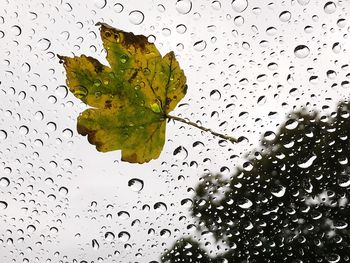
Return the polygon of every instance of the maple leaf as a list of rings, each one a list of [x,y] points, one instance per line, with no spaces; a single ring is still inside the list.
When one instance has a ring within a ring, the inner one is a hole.
[[[154,44],[149,42],[145,36],[122,31],[103,23],[98,23],[103,44],[107,52],[107,59],[109,66],[102,65],[96,58],[83,55],[75,57],[58,56],[64,65],[66,72],[68,89],[78,98],[91,107],[80,114],[77,123],[77,129],[79,134],[88,136],[88,141],[96,146],[97,150],[103,152],[122,150],[122,160],[133,163],[143,163],[158,158],[163,148],[165,141],[166,120],[169,112],[173,110],[181,99],[185,96],[187,88],[185,76],[177,61],[173,52],[168,53],[162,57]]]

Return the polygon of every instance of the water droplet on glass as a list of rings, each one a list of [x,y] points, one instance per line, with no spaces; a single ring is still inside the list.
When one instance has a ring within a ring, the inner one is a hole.
[[[106,5],[107,4],[107,0],[94,0],[94,6],[99,9],[103,9]]]
[[[252,201],[246,198],[243,199],[238,202],[238,206],[242,208],[243,209],[247,209],[249,208],[254,204],[251,202]]]
[[[243,12],[248,6],[248,1],[246,0],[233,0],[231,3],[231,5],[234,11],[238,12],[239,13]]]
[[[135,178],[128,180],[128,185],[131,190],[136,192],[140,192],[143,188],[144,186],[144,182],[142,180]]]
[[[0,187],[5,187],[9,186],[10,182],[10,181],[7,177],[4,177],[0,178]]]
[[[194,45],[193,44],[195,50],[198,51],[202,51],[206,48],[207,44],[206,41],[202,40],[195,42]]]
[[[0,140],[5,140],[7,137],[7,132],[4,130],[0,130]]]
[[[176,10],[181,14],[186,14],[190,12],[192,8],[192,2],[189,0],[178,0],[176,3]]]
[[[336,4],[334,2],[330,1],[328,2],[324,5],[324,9],[325,13],[330,14],[334,13],[336,10]]]
[[[294,49],[294,53],[296,57],[301,58],[306,58],[310,53],[310,49],[305,45],[299,45]]]
[[[123,231],[118,234],[118,238],[123,242],[127,242],[130,238],[130,234],[128,232],[124,231]]]
[[[140,11],[136,10],[129,12],[129,20],[132,24],[137,25],[141,24],[144,20],[144,14]]]
[[[187,158],[188,154],[188,152],[186,148],[182,146],[177,147],[174,151],[173,154],[177,159],[181,160],[185,160]]]
[[[68,94],[68,89],[65,85],[61,85],[57,87],[55,91],[55,94],[59,97],[63,99],[64,97],[65,99]]]
[[[62,187],[59,188],[59,194],[62,196],[66,196],[68,193],[68,189],[67,188],[62,186]]]
[[[154,210],[160,213],[163,213],[167,211],[167,207],[165,203],[161,202],[158,202],[154,204]]]
[[[105,234],[105,238],[107,241],[111,241],[115,239],[115,237],[114,233],[110,232],[106,232]]]
[[[283,197],[286,191],[286,187],[282,186],[283,185],[279,185],[275,187],[271,190],[271,194],[278,198]]]
[[[25,135],[27,135],[29,132],[29,128],[27,126],[23,125],[19,127],[19,130],[20,134]]]
[[[183,24],[180,24],[176,26],[176,30],[179,34],[183,34],[187,31],[187,27]]]
[[[216,90],[212,90],[210,93],[210,98],[215,101],[216,101],[220,100],[221,96],[221,94],[218,90],[214,89]]]
[[[43,38],[39,40],[37,44],[37,46],[38,46],[40,50],[44,51],[49,49],[51,45],[50,39],[49,41],[47,38]]]
[[[120,13],[123,11],[124,7],[121,3],[115,3],[113,8],[115,12]]]
[[[280,21],[284,22],[288,22],[291,18],[291,13],[288,11],[284,11],[280,13],[279,17]]]
[[[95,239],[93,239],[92,242],[92,248],[96,250],[98,250],[100,246],[97,240]]]
[[[122,219],[123,220],[127,219],[131,216],[130,215],[128,212],[124,211],[119,211],[117,214],[118,218]]]
[[[314,155],[312,156],[306,160],[302,162],[297,164],[300,168],[305,169],[310,167],[317,158],[317,157],[318,156]]]
[[[3,210],[7,208],[8,206],[8,204],[4,201],[0,201],[0,210]]]

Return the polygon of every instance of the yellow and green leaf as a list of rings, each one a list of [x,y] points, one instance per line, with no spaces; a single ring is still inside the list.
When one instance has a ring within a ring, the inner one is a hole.
[[[87,135],[90,143],[95,145],[97,150],[103,152],[122,150],[122,160],[134,163],[143,163],[159,157],[165,142],[166,116],[186,94],[186,78],[175,57],[174,53],[170,52],[162,57],[153,43],[149,43],[146,37],[116,29],[105,24],[99,22],[103,45],[107,52],[107,59],[109,66],[104,65],[94,58],[83,55],[71,58],[63,56],[59,56],[65,67],[69,90],[79,99],[91,107],[80,114],[77,124],[78,134]]]

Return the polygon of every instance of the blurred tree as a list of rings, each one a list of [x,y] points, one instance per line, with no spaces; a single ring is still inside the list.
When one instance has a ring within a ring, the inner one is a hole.
[[[197,187],[191,212],[198,222],[198,230],[211,232],[216,240],[225,243],[228,247],[224,253],[211,258],[200,246],[198,242],[190,239],[182,239],[176,242],[173,248],[162,256],[163,262],[286,262],[348,262],[350,257],[350,233],[348,224],[350,219],[349,201],[350,181],[348,158],[350,158],[350,103],[344,102],[338,105],[337,111],[328,116],[321,116],[317,113],[309,113],[304,110],[292,113],[286,123],[282,125],[278,133],[266,132],[262,141],[262,151],[258,152],[233,175],[227,179],[220,175],[205,175]]]

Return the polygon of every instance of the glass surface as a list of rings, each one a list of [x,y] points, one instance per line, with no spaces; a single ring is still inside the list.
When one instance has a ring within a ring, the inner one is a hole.
[[[327,1],[291,0],[285,1],[225,0],[49,0],[2,0],[0,6],[0,256],[0,262],[147,262],[348,262],[350,251],[349,211],[350,106],[348,102],[350,83],[349,1]],[[237,138],[239,143],[233,143],[184,123],[172,120],[167,122],[165,145],[159,157],[145,164],[134,164],[121,161],[121,151],[100,152],[77,132],[77,116],[89,107],[71,93],[66,83],[66,72],[56,55],[77,56],[83,54],[91,56],[108,65],[99,33],[98,21],[125,31],[147,36],[163,55],[173,50],[187,78],[188,92],[171,114],[188,120],[219,133]]]

